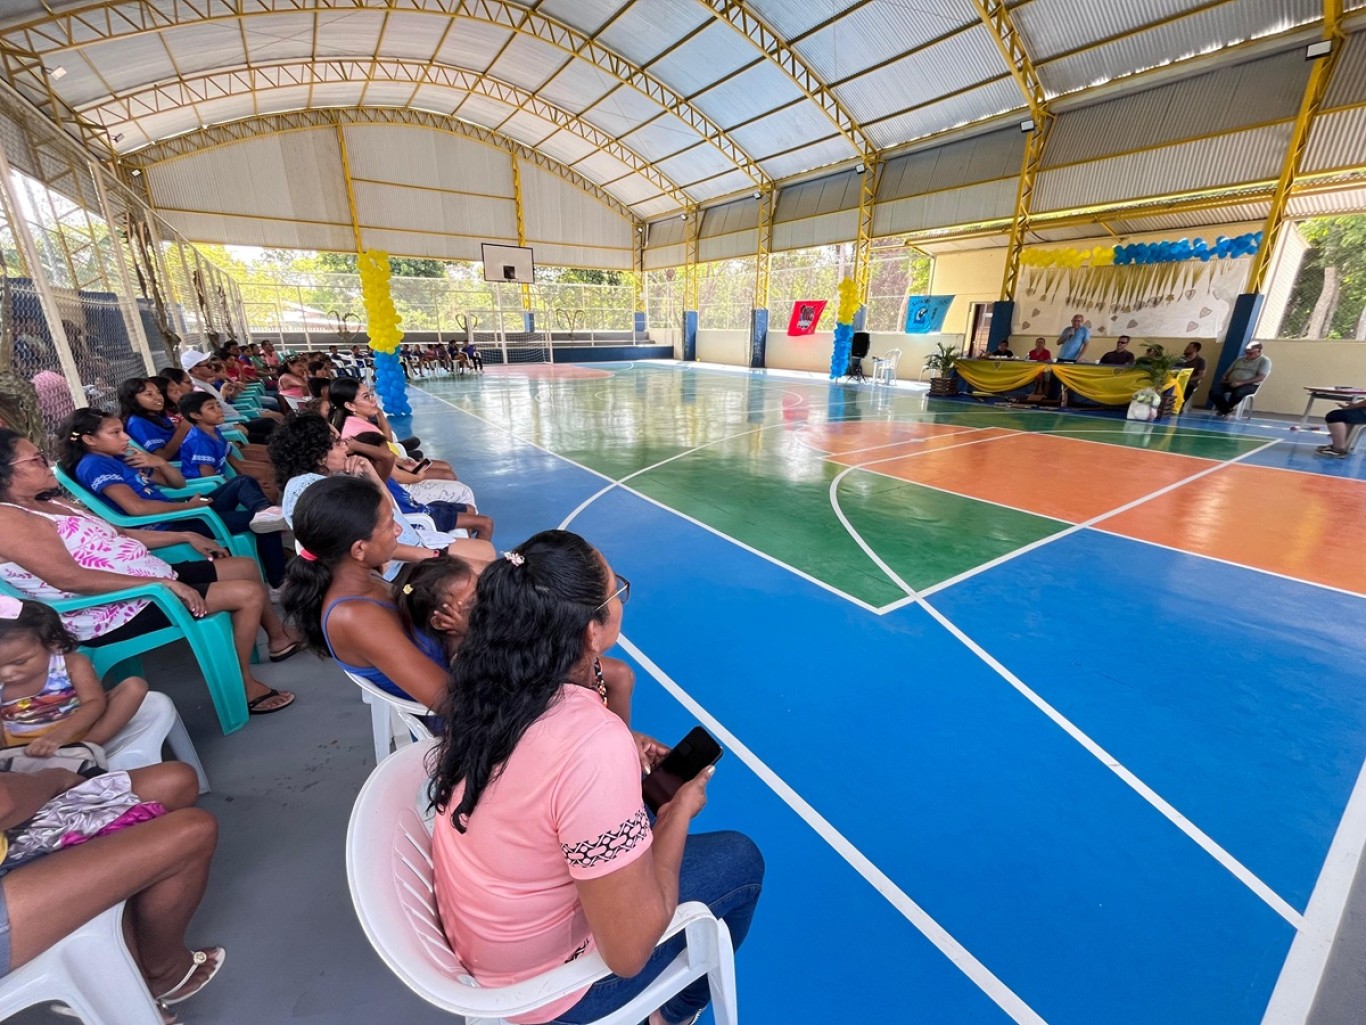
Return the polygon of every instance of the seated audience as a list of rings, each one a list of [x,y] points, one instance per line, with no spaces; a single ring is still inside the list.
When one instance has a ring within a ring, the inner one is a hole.
[[[491,564],[480,577],[467,633],[452,667],[443,713],[446,722],[431,782],[435,892],[442,925],[459,960],[482,986],[516,983],[595,950],[614,974],[571,996],[549,1002],[524,1020],[581,1023],[596,1020],[621,1008],[672,962],[686,943],[682,934],[656,947],[679,902],[703,901],[726,923],[737,948],[746,937],[762,885],[763,859],[750,839],[732,832],[688,836],[690,821],[704,807],[711,768],[681,787],[651,824],[641,796],[641,773],[658,765],[668,749],[631,729],[605,706],[606,693],[593,672],[594,660],[617,642],[628,586],[584,539],[560,530],[536,535]],[[648,1017],[651,1025],[691,1022],[710,999],[705,977],[693,983]]]
[[[243,418],[241,426],[253,443],[264,444],[282,416],[277,412],[262,409],[259,416],[246,418],[232,405],[230,399],[238,394],[237,388],[224,381],[220,383],[215,370],[221,363],[194,350],[187,350],[180,355],[182,370],[189,375],[194,390],[207,392],[223,403],[226,411],[234,418]]]
[[[1115,348],[1103,354],[1099,360],[1099,364],[1112,365],[1129,365],[1135,362],[1135,354],[1129,349],[1130,341],[1129,335],[1121,335],[1116,340]]]
[[[462,348],[461,352],[472,367],[479,372],[483,372],[484,367],[482,357],[476,345],[473,340],[468,340]]]
[[[277,533],[287,527],[279,506],[271,503],[252,476],[237,476],[210,491],[181,501],[167,497],[161,487],[183,488],[186,481],[178,469],[157,456],[131,448],[121,422],[114,416],[88,408],[76,411],[63,426],[59,442],[61,468],[112,509],[131,516],[153,516],[172,511],[213,509],[232,534],[252,532],[262,535],[257,546],[270,584],[277,587],[284,575],[283,549]],[[184,520],[184,529],[212,537],[211,528],[197,520]]]
[[[216,975],[226,959],[221,946],[192,951],[186,945],[186,931],[204,893],[217,840],[217,822],[210,813],[192,807],[197,795],[197,779],[189,766],[172,762],[129,771],[126,786],[150,817],[114,832],[17,862],[0,879],[0,976],[23,966],[98,915],[126,900],[123,937],[168,1025],[180,1022],[168,1008],[198,994]],[[55,768],[34,773],[0,772],[0,828],[16,841],[22,837],[27,823],[56,798],[87,781],[73,772]],[[97,973],[101,966],[86,964],[82,969]]]
[[[1325,418],[1330,437],[1330,443],[1325,446],[1320,446],[1315,450],[1321,454],[1344,458],[1349,454],[1347,446],[1348,434],[1352,428],[1366,423],[1366,397],[1349,403],[1340,404],[1340,408],[1330,411]]]
[[[300,414],[288,421],[272,440],[271,451],[282,496],[282,512],[292,528],[295,509],[300,498],[309,487],[326,477],[344,474],[368,479],[377,487],[383,487],[370,462],[362,456],[349,454],[346,441],[320,415]],[[487,542],[470,539],[458,540],[442,534],[424,534],[407,521],[390,495],[394,515],[400,529],[399,542],[392,561],[382,572],[384,579],[393,580],[405,564],[430,559],[434,550],[446,550],[453,554],[463,554],[478,558],[492,555],[493,549]]]
[[[229,467],[236,473],[252,477],[272,504],[278,504],[279,495],[275,485],[273,468],[266,462],[248,460],[220,432],[225,419],[221,405],[207,393],[197,392],[183,399],[180,410],[184,421],[192,424],[190,431],[186,434],[180,451],[180,461],[183,475],[190,479],[208,476],[227,476]],[[250,502],[244,499],[243,504],[250,506]]]
[[[445,702],[446,672],[421,652],[403,630],[389,586],[376,575],[394,556],[399,530],[390,500],[374,482],[347,476],[334,476],[315,482],[302,494],[293,512],[294,531],[302,551],[288,572],[282,598],[287,620],[304,636],[310,648],[320,655],[331,655],[342,668],[395,695],[417,701],[435,711]]]
[[[179,415],[178,408],[171,406],[176,415],[172,417],[167,409],[168,398],[158,378],[132,378],[122,382],[118,389],[119,416],[129,437],[145,450],[169,461],[179,461],[182,443],[193,425]]]
[[[27,597],[47,603],[83,595],[105,594],[158,580],[196,616],[224,610],[230,614],[235,647],[250,709],[258,715],[276,711],[293,702],[293,694],[276,692],[252,675],[250,660],[260,628],[267,632],[271,662],[284,661],[299,650],[299,642],[287,632],[271,605],[254,560],[229,556],[217,543],[193,532],[115,527],[72,501],[60,498],[60,487],[46,459],[31,442],[11,430],[0,430],[0,578]],[[170,625],[163,612],[144,598],[110,603],[61,614],[63,625],[83,646],[95,647],[154,632]],[[186,543],[208,559],[170,564],[152,554],[153,550]]]
[[[399,457],[395,476],[400,483],[411,485],[433,481],[456,481],[456,475],[450,464],[440,460],[430,460],[426,466],[420,466],[417,461],[422,459],[419,438],[397,439],[371,387],[355,379],[341,378],[331,382],[328,391],[330,410],[329,419],[344,437],[350,438],[356,435],[377,429]],[[445,488],[439,496],[429,489],[418,495],[421,500],[447,500]],[[473,497],[452,499],[473,504]]]
[[[78,641],[65,627],[56,610],[39,602],[0,595],[0,662],[5,668],[0,697],[0,723],[6,745],[24,745],[26,755],[48,758],[61,747],[81,740],[104,746],[129,723],[140,708],[149,688],[141,677],[127,677],[106,693],[89,658],[77,652]]]
[[[1206,370],[1206,361],[1200,354],[1203,345],[1197,341],[1191,341],[1184,349],[1182,359],[1178,365],[1179,368],[1192,368],[1192,372],[1186,383],[1183,393],[1183,403],[1188,403],[1198,388]]]
[[[1272,369],[1271,360],[1262,354],[1263,345],[1259,342],[1253,341],[1247,344],[1242,355],[1232,363],[1221,379],[1211,388],[1210,398],[1216,409],[1216,417],[1226,418],[1243,399],[1255,393]]]
[[[349,449],[369,460],[379,478],[394,497],[401,511],[406,515],[420,514],[431,518],[437,530],[447,533],[457,529],[464,529],[472,536],[491,541],[493,529],[492,519],[473,510],[472,493],[462,482],[448,481],[421,482],[410,487],[399,484],[393,478],[397,459],[380,432],[371,431],[358,434],[348,439]],[[469,498],[468,502],[445,499],[425,499],[433,486],[444,494],[444,488],[460,489],[460,499]],[[424,488],[424,501],[417,500],[417,488]]]
[[[307,398],[307,360],[302,356],[296,355],[288,360],[284,365],[278,377],[278,394],[295,404]]]
[[[415,565],[396,595],[400,617],[408,634],[422,651],[444,668],[456,657],[468,631],[469,614],[473,606],[478,577],[488,563],[454,556],[445,556]],[[631,719],[631,703],[634,686],[634,672],[626,662],[604,655],[595,660],[594,675],[606,687],[606,706],[629,726]]]

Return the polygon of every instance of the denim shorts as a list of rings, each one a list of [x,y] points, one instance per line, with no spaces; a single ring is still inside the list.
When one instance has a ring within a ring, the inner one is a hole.
[[[10,925],[4,893],[3,881],[0,881],[0,979],[5,976],[11,971],[11,948]]]

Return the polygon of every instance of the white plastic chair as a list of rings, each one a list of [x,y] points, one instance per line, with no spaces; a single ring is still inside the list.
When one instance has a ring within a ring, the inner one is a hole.
[[[897,378],[897,367],[902,354],[902,349],[896,348],[888,351],[884,356],[874,356],[872,360],[873,366],[873,382],[875,386],[881,379],[888,385],[893,384]]]
[[[1238,420],[1247,419],[1251,419],[1254,404],[1255,392],[1243,398],[1234,409],[1233,418]]]
[[[200,794],[210,792],[210,785],[193,743],[171,698],[161,692],[149,691],[137,713],[104,747],[110,769],[126,770],[140,768],[161,763],[163,744],[169,744],[176,759],[192,767],[198,776]]]
[[[162,1018],[125,943],[122,923],[125,903],[120,903],[95,917],[39,956],[0,979],[0,1020],[6,1019],[31,1006],[57,1001],[71,1008],[85,1025],[161,1025]]]
[[[414,806],[414,793],[425,787],[428,777],[425,759],[432,745],[426,743],[409,746],[391,756],[372,773],[357,797],[348,826],[346,858],[349,888],[361,927],[379,956],[406,986],[429,1004],[464,1017],[465,1025],[503,1025],[507,1017],[527,1014],[610,974],[600,955],[592,953],[523,982],[504,987],[482,988],[467,974],[447,942],[435,906],[430,836]],[[662,940],[686,931],[687,948],[634,1000],[594,1025],[635,1025],[696,979],[708,977],[716,1025],[737,1025],[737,1005],[733,953],[729,930],[703,904],[692,902],[680,905]]]
[[[371,707],[371,723],[376,765],[389,756],[391,750],[399,750],[419,740],[430,740],[432,735],[423,718],[433,713],[417,701],[400,698],[387,692],[352,672],[345,671],[347,676],[362,690],[362,700]]]

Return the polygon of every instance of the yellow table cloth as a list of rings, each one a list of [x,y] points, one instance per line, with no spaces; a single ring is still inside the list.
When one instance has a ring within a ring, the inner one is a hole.
[[[1021,360],[961,359],[955,363],[955,368],[963,379],[976,390],[994,393],[1003,393],[1025,387],[1046,371],[1051,371],[1067,388],[1088,399],[1104,405],[1127,405],[1137,392],[1151,385],[1147,373],[1131,366],[1117,366],[1097,364],[1062,364]],[[1169,375],[1161,391],[1175,387],[1173,413],[1179,413],[1182,407],[1184,388],[1192,372],[1192,368],[1181,368]]]

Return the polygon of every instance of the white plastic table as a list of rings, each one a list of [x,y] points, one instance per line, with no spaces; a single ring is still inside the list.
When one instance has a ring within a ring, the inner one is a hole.
[[[1347,401],[1366,397],[1366,388],[1357,388],[1345,386],[1304,386],[1309,395],[1298,429],[1302,430],[1306,428],[1313,404],[1318,399],[1332,399],[1340,401]]]

